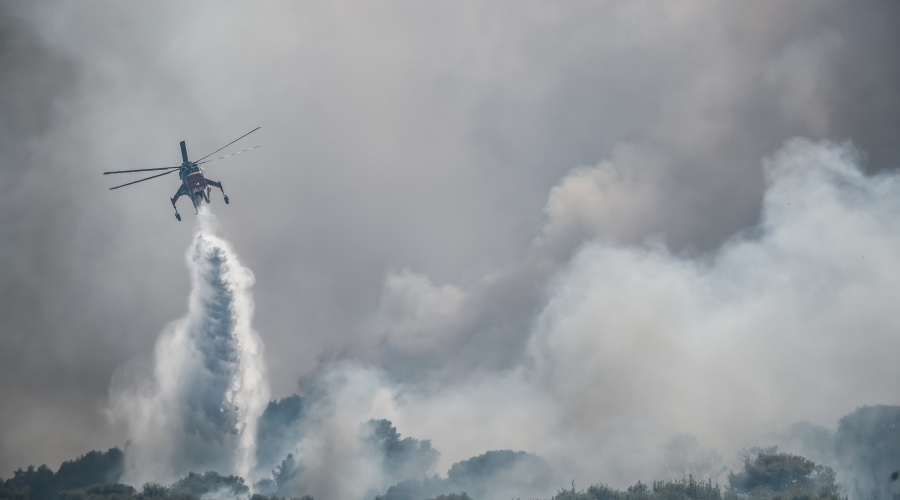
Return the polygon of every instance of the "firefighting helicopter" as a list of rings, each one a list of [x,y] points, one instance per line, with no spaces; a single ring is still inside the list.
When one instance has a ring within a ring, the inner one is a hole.
[[[199,165],[233,156],[260,147],[256,146],[217,158],[206,159],[261,128],[258,127],[198,160],[189,161],[185,141],[181,141],[180,145],[183,162],[179,166],[103,172],[103,175],[125,173],[156,171],[165,171],[162,173],[110,188],[112,190],[159,177],[178,171],[181,181],[181,185],[171,200],[177,221],[181,221],[181,216],[178,212],[176,202],[181,196],[188,196],[191,200],[196,213],[203,202],[210,203],[210,195],[212,187],[216,187],[220,189],[223,195],[225,203],[229,204],[229,197],[225,195],[222,183],[206,178]]]

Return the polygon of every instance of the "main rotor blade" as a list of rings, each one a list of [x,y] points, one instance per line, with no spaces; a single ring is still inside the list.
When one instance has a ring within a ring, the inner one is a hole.
[[[261,128],[262,127],[257,127],[249,132],[222,147],[207,155],[199,159],[194,161],[196,163],[205,159],[233,144],[243,138]]]
[[[256,148],[261,147],[258,145],[250,148],[223,156],[218,158],[195,162],[198,164],[203,164],[236,155],[249,151]]]
[[[173,167],[152,168],[144,169],[127,170],[117,171],[113,171],[103,172],[103,175],[123,173],[139,172],[152,171],[166,170],[171,169],[177,169],[181,166],[175,166]]]
[[[155,175],[138,180],[110,188],[108,189],[112,190],[116,189],[141,182],[166,175],[174,172],[177,170],[170,170],[170,171]]]

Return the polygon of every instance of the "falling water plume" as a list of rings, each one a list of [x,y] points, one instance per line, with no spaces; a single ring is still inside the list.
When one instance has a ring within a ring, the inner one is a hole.
[[[250,289],[254,281],[252,272],[241,265],[229,243],[215,234],[215,217],[204,208],[197,217],[197,227],[186,256],[192,287],[186,316],[169,324],[158,337],[150,376],[123,376],[127,381],[114,385],[111,414],[126,427],[130,444],[126,450],[128,479],[138,484],[146,481],[169,482],[190,471],[210,470],[247,477],[254,465],[257,421],[269,398],[260,336],[251,327],[254,306]]]

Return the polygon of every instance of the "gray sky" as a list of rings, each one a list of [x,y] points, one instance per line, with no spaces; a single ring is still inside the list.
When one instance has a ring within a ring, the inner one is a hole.
[[[223,182],[231,204],[215,198],[221,233],[255,274],[255,327],[263,341],[273,397],[305,392],[340,360],[377,372],[389,394],[414,394],[390,411],[401,432],[432,439],[446,457],[459,460],[499,445],[553,454],[578,441],[521,439],[531,426],[582,429],[606,444],[599,428],[654,411],[627,396],[642,393],[638,382],[610,387],[615,348],[591,340],[568,342],[582,333],[669,346],[656,357],[643,358],[644,343],[622,344],[619,358],[659,359],[675,351],[675,370],[691,388],[710,374],[690,366],[731,368],[730,387],[707,388],[726,408],[750,393],[757,407],[785,408],[814,381],[805,379],[773,396],[766,389],[782,385],[733,360],[748,349],[760,352],[746,358],[777,370],[783,362],[765,357],[783,337],[799,349],[825,328],[812,312],[836,311],[842,331],[874,332],[872,340],[836,334],[802,362],[860,401],[814,399],[810,407],[765,411],[745,420],[747,427],[785,418],[822,420],[825,424],[864,403],[898,403],[886,400],[884,386],[856,387],[897,361],[880,357],[893,342],[894,320],[883,303],[897,288],[866,279],[891,266],[897,228],[886,221],[894,208],[877,188],[859,181],[877,203],[845,202],[818,218],[780,213],[778,194],[817,192],[813,181],[766,179],[764,159],[786,164],[841,156],[843,150],[781,146],[794,137],[852,142],[866,157],[840,161],[859,165],[871,175],[900,167],[900,5],[896,2],[5,2],[0,6],[0,477],[22,465],[59,462],[127,438],[108,424],[108,389],[115,371],[127,361],[149,357],[161,329],[186,313],[190,282],[183,260],[195,220],[184,204],[184,221],[176,223],[168,200],[178,187],[169,177],[116,191],[106,190],[119,180],[99,176],[104,170],[169,166],[179,162],[178,140],[195,159],[259,125],[264,127],[234,148],[261,144],[261,149],[211,165],[206,174]],[[531,412],[536,401],[557,401],[559,414],[544,415],[507,436],[497,437],[496,427],[456,437],[456,448],[447,448],[454,427],[437,416],[489,398]],[[802,263],[824,262],[808,270],[832,288],[873,309],[842,316],[831,299],[800,301],[811,296]],[[846,256],[814,244],[823,235],[878,250],[868,265],[829,274]],[[691,431],[709,439],[728,437],[724,410],[697,430],[655,425],[663,432]],[[716,346],[698,360],[677,339],[665,344],[656,341],[666,331],[682,331],[697,346]],[[757,279],[743,259],[794,278],[782,288]],[[671,400],[654,418],[688,424],[696,415]],[[770,312],[765,300],[775,288],[800,312]],[[594,294],[577,277],[610,284],[629,300]],[[634,363],[629,380],[658,381],[657,364]],[[675,273],[669,292],[647,277]],[[809,239],[782,245],[774,235],[801,234]],[[596,400],[577,395],[620,391],[620,398]],[[686,300],[670,314],[654,307]],[[719,310],[694,301],[723,301]]]

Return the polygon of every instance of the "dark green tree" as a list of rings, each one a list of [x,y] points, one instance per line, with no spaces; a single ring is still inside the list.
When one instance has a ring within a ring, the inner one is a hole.
[[[891,474],[900,468],[900,406],[878,405],[876,406],[863,406],[840,420],[835,437],[835,450],[838,461],[851,478],[844,484],[854,498],[870,500],[887,500],[893,497],[891,489]]]
[[[363,426],[363,435],[366,441],[381,456],[384,473],[392,483],[406,479],[423,477],[431,470],[439,455],[438,451],[431,446],[430,440],[420,440],[409,437],[403,438],[389,420],[382,419],[378,420],[372,419]]]
[[[748,497],[752,500],[842,500],[837,487],[834,483],[836,473],[829,467],[818,465],[802,456],[776,452],[776,448],[762,449],[758,448],[744,453],[744,471],[728,474],[732,492]]]
[[[815,463],[800,456],[782,453],[759,453],[754,460],[745,462],[743,472],[735,474],[729,474],[729,480],[732,487],[740,491],[749,491],[760,488],[768,488],[774,490],[782,490],[797,484],[805,485],[809,480],[815,468]]]
[[[170,489],[174,492],[187,494],[198,498],[208,494],[214,493],[222,496],[232,496],[234,497],[246,495],[249,491],[249,487],[244,483],[244,479],[235,475],[224,476],[214,471],[209,471],[201,474],[190,472],[188,476],[174,483]]]
[[[97,484],[76,490],[62,491],[59,495],[59,500],[135,500],[136,496],[136,490],[129,485],[104,483],[105,484]]]

